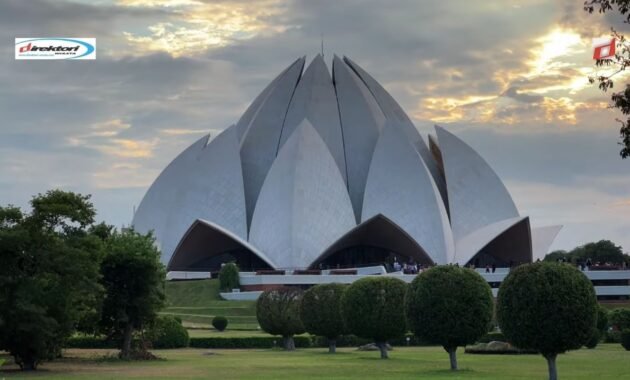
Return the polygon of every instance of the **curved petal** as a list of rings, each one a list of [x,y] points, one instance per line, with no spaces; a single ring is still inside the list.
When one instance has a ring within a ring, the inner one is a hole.
[[[318,54],[313,60],[303,74],[298,84],[290,104],[283,126],[279,150],[283,146],[300,123],[306,118],[320,135],[326,144],[336,162],[345,183],[346,177],[346,166],[341,127],[336,96],[331,77],[322,56]]]
[[[164,237],[166,230],[166,225],[171,215],[172,210],[171,203],[172,199],[176,196],[180,188],[180,184],[190,173],[190,169],[195,163],[198,156],[207,144],[210,135],[206,135],[198,140],[187,148],[174,159],[169,164],[156,179],[144,196],[133,217],[132,224],[135,230],[141,233],[146,233],[153,231],[157,245],[161,252],[163,262],[167,262],[172,254],[172,248],[165,248],[170,245],[164,242]]]
[[[456,247],[455,262],[461,265],[465,265],[472,260],[478,254],[483,251],[489,255],[506,263],[510,262],[517,263],[532,262],[532,256],[531,233],[530,231],[529,217],[518,217],[504,220],[488,225],[464,237],[456,242]]]
[[[277,82],[253,117],[242,138],[240,154],[241,158],[244,183],[248,223],[250,223],[259,193],[266,176],[276,156],[280,139],[283,124],[290,101],[300,77],[305,60],[301,58],[294,63]]]
[[[156,240],[161,251],[163,262],[168,262],[178,243],[188,227],[198,218],[212,220],[214,224],[222,225],[245,240],[247,235],[243,184],[236,130],[233,126],[224,131],[205,146],[196,145],[185,152],[186,154],[175,159],[169,167],[165,177],[160,176],[146,197],[148,201],[141,204],[134,218],[134,228],[140,232],[146,232],[150,229],[154,229]]]
[[[259,259],[271,268],[276,268],[275,263],[263,253],[236,234],[210,221],[197,219],[188,229],[179,242],[167,266],[167,271],[208,271],[220,268],[221,260],[228,261],[235,259],[242,269],[248,267],[241,262],[246,261],[252,262],[252,256]]]
[[[344,57],[344,61],[352,68],[363,81],[375,98],[384,114],[387,120],[391,121],[406,135],[420,155],[431,174],[439,190],[444,202],[446,202],[446,192],[444,180],[440,175],[437,165],[424,140],[409,117],[402,108],[396,101],[374,78],[348,57]]]
[[[283,71],[270,83],[263,90],[254,100],[244,113],[236,124],[237,134],[240,143],[243,137],[243,136],[250,126],[253,119],[257,114],[271,92],[275,89],[279,82],[286,81],[285,76],[295,65],[299,65],[302,58],[298,59]]]
[[[507,219],[518,217],[519,214],[511,197],[501,180],[481,156],[468,145],[451,133],[440,127],[436,126],[444,166],[447,188],[449,208],[452,230],[456,241],[488,225]]]
[[[549,251],[549,249],[555,239],[563,226],[561,225],[556,225],[552,226],[548,226],[535,228],[532,228],[532,236],[533,258],[535,260],[541,259],[542,261]]]
[[[352,208],[343,180],[335,162],[322,139],[306,119],[291,136],[279,153],[277,158],[270,170],[261,191],[252,220],[249,238],[250,242],[264,251],[272,254],[275,261],[283,268],[303,268],[309,265],[319,253],[322,247],[327,246],[355,224]]]
[[[361,80],[339,57],[335,56],[333,62],[333,75],[339,108],[346,162],[348,191],[352,202],[357,221],[361,221],[361,213],[363,201],[363,196],[373,150],[381,130],[385,123],[385,117],[373,96]]]
[[[454,245],[447,214],[439,192],[422,158],[398,128],[389,122],[381,134],[375,148],[370,168],[365,191],[362,215],[363,222],[376,214],[383,214],[403,229],[418,242],[437,264],[446,264],[451,261],[454,254]]]
[[[436,264],[427,253],[406,231],[389,219],[381,214],[378,214],[370,218],[353,228],[338,239],[321,253],[319,257],[311,263],[310,267],[315,268],[321,263],[333,256],[336,253],[348,248],[359,246],[364,246],[375,247],[390,251],[397,255],[415,259],[419,263],[430,265]]]

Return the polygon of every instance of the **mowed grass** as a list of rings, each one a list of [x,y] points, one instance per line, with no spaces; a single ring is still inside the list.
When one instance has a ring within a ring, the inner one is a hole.
[[[255,301],[228,301],[220,299],[218,279],[208,280],[168,281],[165,290],[167,301],[167,306],[160,314],[177,316],[181,318],[184,326],[195,328],[211,328],[211,321],[216,316],[225,316],[228,320],[228,329],[257,331],[258,327],[255,310]]]
[[[0,372],[0,378],[87,379],[319,379],[489,379],[545,379],[547,375],[546,361],[539,355],[474,355],[459,353],[460,372],[449,371],[447,354],[440,347],[403,347],[390,352],[390,360],[380,360],[377,352],[360,352],[355,349],[344,348],[334,355],[328,354],[325,349],[304,349],[289,353],[275,350],[219,350],[197,349],[159,350],[153,352],[166,360],[147,362],[130,362],[104,361],[97,358],[113,351],[101,350],[69,350],[65,353],[68,358],[42,365],[37,373],[19,373],[13,365],[5,365]],[[604,344],[593,350],[581,349],[558,357],[559,377],[563,379],[628,379],[630,360],[630,352],[624,351],[620,345]]]

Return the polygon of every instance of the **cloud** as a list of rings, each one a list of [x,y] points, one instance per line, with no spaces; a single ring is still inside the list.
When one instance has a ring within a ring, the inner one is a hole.
[[[20,36],[74,35],[97,38],[98,59],[90,62],[43,62],[13,61],[10,43],[0,48],[8,59],[0,60],[0,160],[0,200],[25,206],[30,195],[56,186],[91,194],[104,219],[119,225],[130,221],[132,207],[161,170],[199,135],[210,132],[214,136],[237,120],[256,95],[295,58],[320,52],[323,34],[325,59],[330,63],[333,52],[351,57],[382,83],[414,120],[423,133],[430,131],[437,120],[475,147],[508,183],[524,213],[531,212],[534,225],[572,223],[562,234],[559,245],[567,249],[580,240],[608,236],[628,245],[619,229],[628,225],[620,210],[627,211],[627,163],[618,158],[616,114],[606,107],[610,96],[587,84],[586,77],[595,71],[590,55],[590,38],[607,34],[614,16],[586,15],[574,0],[446,2],[393,1],[361,0],[265,0],[252,2],[244,0],[130,0],[95,2],[83,1],[7,0],[0,2],[0,38],[6,42]],[[594,198],[602,199],[597,208],[587,206]],[[597,225],[587,222],[592,211]]]

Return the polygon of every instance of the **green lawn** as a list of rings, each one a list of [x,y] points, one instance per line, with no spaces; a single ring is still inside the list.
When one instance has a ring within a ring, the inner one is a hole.
[[[257,331],[258,325],[255,314],[255,301],[226,301],[220,299],[218,281],[214,280],[174,281],[167,282],[165,290],[167,301],[167,307],[160,313],[166,315],[172,315],[180,317],[186,327],[201,328],[211,328],[211,321],[214,316],[225,316],[228,320],[228,329],[246,330]]]
[[[481,355],[459,354],[460,372],[448,371],[448,357],[442,349],[435,347],[409,348],[395,348],[389,360],[378,359],[378,352],[360,352],[353,349],[340,349],[337,355],[327,354],[325,349],[305,349],[289,353],[272,350],[223,350],[189,349],[154,351],[157,355],[167,360],[150,362],[133,362],[129,363],[102,361],[95,358],[111,351],[101,350],[70,350],[66,352],[67,359],[43,365],[37,373],[23,374],[15,371],[15,366],[5,364],[0,374],[0,378],[29,378],[44,377],[48,379],[256,379],[467,379],[546,379],[546,363],[540,355]],[[624,351],[620,345],[604,344],[593,350],[581,350],[562,355],[558,359],[559,377],[563,379],[627,379],[629,369],[630,352]]]

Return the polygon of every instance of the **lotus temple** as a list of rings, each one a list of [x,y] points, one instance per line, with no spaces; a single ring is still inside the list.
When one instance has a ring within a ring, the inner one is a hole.
[[[277,76],[255,99],[237,122],[215,137],[207,135],[192,144],[169,164],[150,187],[134,215],[133,226],[139,232],[153,231],[169,272],[210,272],[218,270],[223,263],[235,261],[243,272],[280,271],[295,273],[342,268],[372,268],[396,261],[427,265],[450,264],[506,267],[544,257],[561,226],[532,227],[528,216],[520,214],[504,184],[484,159],[464,141],[446,129],[436,126],[434,135],[422,136],[399,104],[374,78],[349,58],[334,57],[331,72],[319,54],[305,67],[305,58],[298,59]]]

